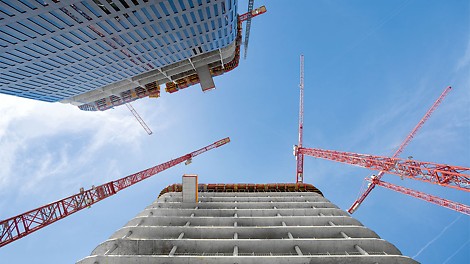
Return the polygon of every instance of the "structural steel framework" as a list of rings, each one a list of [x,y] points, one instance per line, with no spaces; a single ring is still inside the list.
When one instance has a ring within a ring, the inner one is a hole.
[[[375,177],[371,179],[368,178],[364,179],[371,183],[400,193],[408,195],[412,197],[416,198],[444,207],[451,209],[464,214],[470,215],[470,207],[467,205],[452,201],[428,194],[411,189],[400,186],[395,185],[390,183],[379,180]]]
[[[180,157],[136,173],[98,186],[92,186],[91,189],[85,190],[81,188],[79,193],[13,217],[0,221],[0,248],[12,242],[28,235],[55,222],[94,204],[117,193],[122,190],[172,167],[214,148],[217,148],[230,142],[230,138],[227,137],[212,144],[200,149]]]
[[[393,155],[392,158],[398,157],[412,140],[417,133],[424,124],[430,117],[432,113],[436,110],[443,100],[451,90],[451,86],[448,86],[442,93],[427,112],[410,133],[405,139]],[[348,210],[349,213],[353,213],[362,203],[375,186],[377,182],[373,181],[367,188],[360,196],[351,206]],[[376,178],[379,182],[385,172],[381,171],[377,174]]]
[[[466,191],[470,191],[470,174],[464,174],[470,172],[470,168],[457,166],[412,160],[364,154],[327,150],[312,148],[299,148],[299,152],[305,155],[334,161],[357,166],[378,171],[382,171],[399,176],[452,188]]]
[[[304,112],[303,108],[304,86],[304,57],[302,54],[300,57],[300,85],[299,83],[300,91],[299,114],[298,141],[298,145],[294,147],[294,155],[296,158],[296,183],[303,183],[303,164],[304,158],[303,154],[298,151],[302,147],[303,141],[303,116]]]

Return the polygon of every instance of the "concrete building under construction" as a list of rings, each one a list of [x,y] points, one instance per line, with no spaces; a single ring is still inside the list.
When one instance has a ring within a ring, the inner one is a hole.
[[[121,263],[302,263],[418,263],[409,257],[403,256],[398,249],[327,200],[320,191],[312,185],[303,183],[279,184],[197,184],[197,178],[188,178],[183,176],[183,185],[175,184],[163,189],[157,200],[101,244],[87,257],[79,261],[78,264]]]

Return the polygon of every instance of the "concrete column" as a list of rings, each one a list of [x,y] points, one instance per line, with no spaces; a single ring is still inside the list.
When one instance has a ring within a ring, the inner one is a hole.
[[[132,235],[133,232],[131,231],[130,230],[127,234],[122,237],[122,239],[129,237],[131,235]]]
[[[174,245],[169,254],[169,256],[173,256],[175,253],[177,249],[177,247],[178,246]]]
[[[190,226],[190,221],[189,221],[184,225],[186,226]]]
[[[328,221],[329,225],[332,226],[336,226],[332,221]]]
[[[234,256],[238,256],[238,246],[234,246],[233,255]]]
[[[319,216],[325,216],[323,213],[319,213]]]
[[[294,248],[295,248],[295,250],[299,256],[303,256],[303,254],[299,247],[299,246],[296,245]]]
[[[358,250],[359,253],[361,253],[361,255],[369,255],[367,252],[358,245],[356,245],[354,246],[356,250]]]
[[[344,237],[342,238],[350,239],[351,237],[350,238],[347,234],[342,231],[340,231],[340,234]]]
[[[182,194],[183,202],[188,203],[192,202],[193,203],[197,203],[198,201],[198,177],[197,175],[193,175],[185,174],[182,178]]]
[[[237,227],[237,222],[235,220],[234,225],[234,227]]]
[[[285,222],[283,220],[282,222],[282,226],[287,226]]]
[[[180,235],[178,237],[178,239],[182,239],[184,235],[184,232],[180,233]]]
[[[205,91],[216,88],[215,87],[215,85],[209,69],[208,65],[204,65],[197,68],[196,67],[196,72],[199,78],[200,82],[201,89],[204,91]]]
[[[104,255],[107,255],[111,253],[116,249],[117,249],[118,245],[119,244],[114,244],[110,249],[106,251]]]
[[[238,239],[238,233],[235,232],[233,238],[234,239]]]
[[[294,239],[292,234],[289,232],[288,233],[288,238],[290,239]]]
[[[137,225],[135,225],[135,227],[140,226],[144,221],[144,219],[141,219]]]

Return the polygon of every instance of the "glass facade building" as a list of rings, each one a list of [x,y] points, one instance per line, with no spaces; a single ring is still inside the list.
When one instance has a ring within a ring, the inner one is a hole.
[[[75,104],[85,110],[104,110],[110,107],[145,96],[159,97],[159,84],[168,83],[167,91],[172,92],[198,82],[203,83],[200,77],[209,71],[209,78],[222,73],[227,63],[234,62],[236,51],[235,41],[238,33],[237,0],[71,0],[67,1],[49,0],[1,0],[0,5],[0,67],[2,71],[0,78],[0,92],[21,97],[50,102],[58,101]],[[217,72],[217,67],[222,68],[221,72]]]

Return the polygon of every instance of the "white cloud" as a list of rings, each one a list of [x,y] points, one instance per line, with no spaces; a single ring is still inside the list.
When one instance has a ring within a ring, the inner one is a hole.
[[[27,178],[21,186],[21,192],[25,193],[35,189],[35,187],[39,185],[39,183],[56,174],[62,170],[67,164],[66,160],[63,160],[56,162],[53,157],[52,153],[46,153],[34,161],[37,165],[37,167],[32,174],[28,175]],[[67,157],[62,157],[65,158]]]
[[[358,149],[358,146],[367,151],[377,151],[378,146],[382,151],[382,153],[371,153],[369,154],[386,155],[392,155],[401,142],[405,137],[407,132],[411,131],[412,125],[408,127],[402,125],[404,118],[407,114],[415,109],[417,105],[415,101],[411,100],[404,100],[402,97],[397,100],[384,101],[381,108],[376,111],[370,112],[370,114],[364,115],[363,120],[349,135],[347,148],[352,149]]]
[[[467,44],[467,47],[465,53],[462,57],[457,64],[456,69],[457,71],[462,69],[463,68],[464,68],[470,64],[470,37]]]
[[[113,155],[105,156],[106,149],[120,147],[126,148],[130,152],[138,151],[146,134],[134,117],[125,106],[103,112],[84,112],[73,106],[57,103],[46,103],[4,95],[0,95],[0,169],[0,191],[7,190],[19,190],[21,195],[28,192],[36,193],[52,187],[47,185],[57,185],[66,186],[77,184],[83,180],[74,176],[83,174],[85,170],[94,171],[93,163],[109,162],[111,174],[118,172],[117,164],[112,161]],[[162,111],[162,107],[158,107],[152,114],[157,114]],[[160,126],[155,130],[162,130]]]
[[[11,182],[11,175],[13,175],[13,171],[12,168],[15,161],[15,155],[18,149],[22,147],[23,143],[22,141],[12,137],[8,140],[2,138],[4,137],[0,137],[0,167],[2,168],[0,171],[0,191],[2,188],[2,186],[8,186]]]

